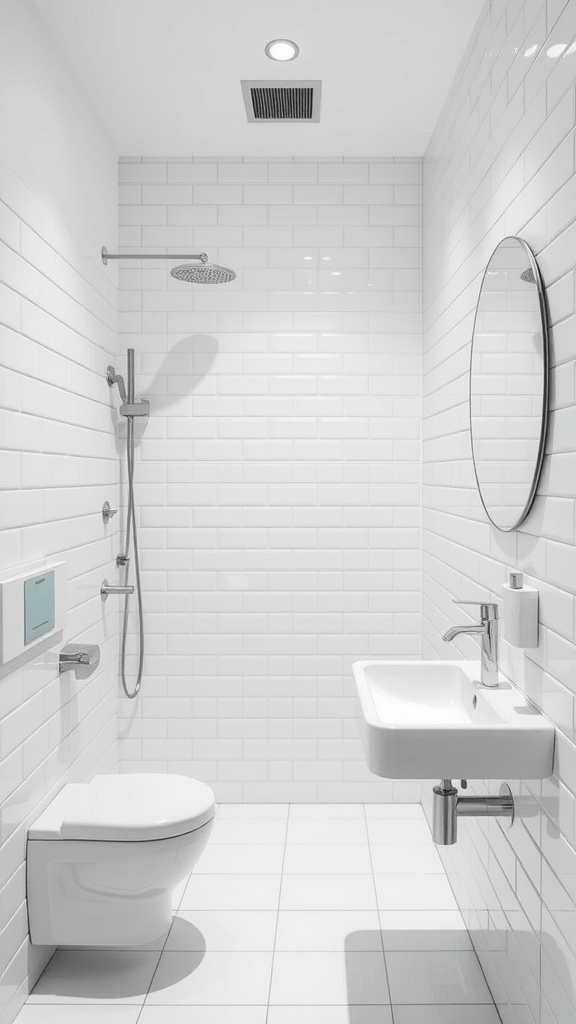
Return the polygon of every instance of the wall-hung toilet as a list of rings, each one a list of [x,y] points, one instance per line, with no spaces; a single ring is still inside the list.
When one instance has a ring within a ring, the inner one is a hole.
[[[170,923],[172,891],[186,877],[207,843],[216,811],[213,791],[201,782],[176,774],[97,775],[90,783],[65,785],[28,831],[27,858],[27,893],[31,941],[35,944],[97,946],[126,946],[146,944],[161,936]]]

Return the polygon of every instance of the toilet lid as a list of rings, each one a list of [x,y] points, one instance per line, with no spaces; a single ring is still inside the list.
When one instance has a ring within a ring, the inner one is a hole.
[[[99,775],[87,784],[67,784],[29,830],[29,839],[140,841],[169,838],[193,831],[210,821],[215,813],[215,799],[212,790],[203,783],[185,776],[170,774],[127,774],[123,775]]]

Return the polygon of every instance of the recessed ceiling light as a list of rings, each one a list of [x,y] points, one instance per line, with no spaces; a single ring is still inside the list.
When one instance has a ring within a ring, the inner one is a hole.
[[[297,44],[290,40],[286,39],[274,39],[266,44],[265,49],[266,55],[272,60],[284,62],[294,60],[299,54],[299,48]]]

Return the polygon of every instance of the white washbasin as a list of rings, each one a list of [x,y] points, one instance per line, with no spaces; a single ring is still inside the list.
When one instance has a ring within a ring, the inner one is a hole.
[[[555,728],[525,698],[520,691],[504,680],[498,688],[488,689],[479,685],[479,663],[464,661],[362,661],[352,664],[359,700],[358,716],[368,766],[374,774],[388,778],[414,779],[418,778],[525,779],[545,778],[552,774]]]

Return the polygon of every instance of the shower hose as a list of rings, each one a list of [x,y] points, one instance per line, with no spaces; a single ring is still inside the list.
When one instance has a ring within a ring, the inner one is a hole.
[[[126,594],[124,604],[121,650],[121,681],[126,696],[130,699],[134,699],[140,691],[143,668],[144,654],[144,636],[143,613],[137,528],[135,511],[134,492],[134,456],[135,442],[133,417],[128,417],[127,422],[127,449],[128,505],[126,527],[125,549],[121,561],[125,567],[126,583],[128,583],[130,560],[130,548],[132,542],[135,577],[135,590],[137,603],[138,625],[138,656],[136,681],[133,690],[129,689],[126,674],[127,643],[129,616],[130,594]]]

